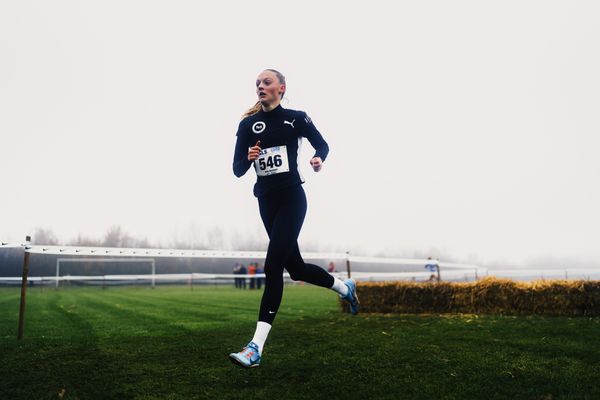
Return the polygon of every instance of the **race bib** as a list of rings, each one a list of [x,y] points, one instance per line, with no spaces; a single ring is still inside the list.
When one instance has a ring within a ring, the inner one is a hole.
[[[254,161],[257,175],[262,176],[267,176],[287,172],[289,171],[289,168],[286,145],[282,146],[278,146],[262,149],[259,154],[259,158]]]

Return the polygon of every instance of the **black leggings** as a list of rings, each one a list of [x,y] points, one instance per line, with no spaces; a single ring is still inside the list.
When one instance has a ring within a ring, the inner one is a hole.
[[[287,270],[292,280],[301,280],[321,287],[332,288],[334,281],[333,276],[317,265],[305,263],[301,256],[297,241],[307,210],[307,200],[302,186],[299,184],[294,186],[268,193],[258,198],[260,213],[270,240],[264,267],[266,278],[265,288],[261,302],[258,320],[272,324],[281,302],[283,290],[283,268]]]

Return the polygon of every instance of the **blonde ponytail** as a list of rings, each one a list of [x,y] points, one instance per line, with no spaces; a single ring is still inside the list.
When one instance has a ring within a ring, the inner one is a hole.
[[[261,110],[262,108],[260,101],[257,101],[255,105],[247,110],[242,116],[241,119],[243,119],[250,116],[255,114]]]

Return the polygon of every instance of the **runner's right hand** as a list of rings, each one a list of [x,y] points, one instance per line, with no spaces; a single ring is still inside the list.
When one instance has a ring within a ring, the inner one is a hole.
[[[260,151],[261,151],[260,144],[260,140],[258,140],[254,146],[249,148],[248,153],[248,160],[251,161],[258,159]]]

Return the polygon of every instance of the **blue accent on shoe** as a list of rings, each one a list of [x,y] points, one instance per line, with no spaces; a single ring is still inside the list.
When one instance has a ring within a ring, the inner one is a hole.
[[[356,282],[352,279],[347,279],[343,282],[348,288],[348,292],[346,296],[341,296],[341,299],[346,301],[349,303],[350,309],[351,314],[356,315],[358,312],[359,302],[356,290]]]
[[[259,349],[257,344],[251,341],[248,345],[243,348],[243,350],[238,353],[232,353],[229,355],[229,359],[236,364],[241,366],[245,368],[249,368],[258,367],[260,363],[261,359]]]

